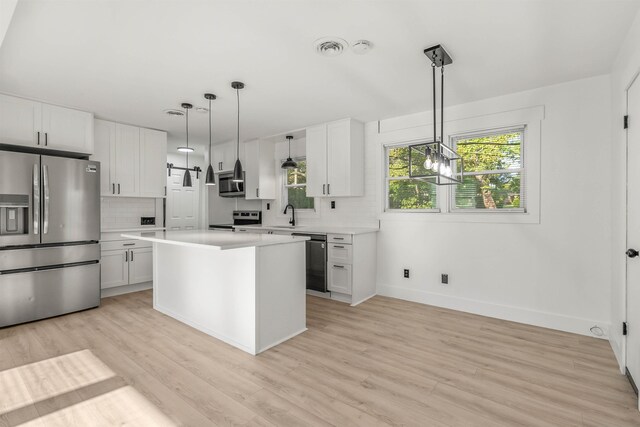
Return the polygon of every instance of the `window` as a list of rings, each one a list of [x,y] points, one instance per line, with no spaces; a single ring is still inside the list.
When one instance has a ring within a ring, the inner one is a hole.
[[[387,146],[385,150],[386,154],[386,210],[419,211],[438,211],[437,200],[437,189],[435,185],[421,180],[409,178],[409,144],[403,145],[395,145]]]
[[[488,133],[469,135],[453,138],[453,148],[464,160],[464,175],[463,182],[454,186],[451,199],[452,210],[492,211],[507,211],[511,210],[525,212],[524,182],[525,174],[523,159],[524,128],[517,128]]]
[[[284,185],[283,198],[284,196],[283,205],[291,204],[297,209],[314,209],[314,198],[306,196],[306,159],[302,158],[296,159],[298,167],[294,169],[283,169],[284,174],[283,181]]]

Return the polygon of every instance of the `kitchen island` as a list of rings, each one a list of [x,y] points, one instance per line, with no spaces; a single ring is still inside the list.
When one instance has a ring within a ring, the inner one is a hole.
[[[306,331],[305,243],[306,237],[200,230],[184,231],[162,231],[121,234],[125,238],[149,241],[153,243],[153,305],[155,309],[231,345],[255,355]]]

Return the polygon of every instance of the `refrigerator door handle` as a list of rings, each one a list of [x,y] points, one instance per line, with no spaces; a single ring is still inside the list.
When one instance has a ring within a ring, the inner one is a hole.
[[[44,202],[43,215],[43,234],[48,234],[49,218],[49,203],[50,197],[49,188],[48,169],[48,165],[42,165],[43,181]]]
[[[33,220],[33,229],[34,235],[39,235],[40,209],[40,188],[39,165],[34,163],[33,170],[33,191],[32,198]]]

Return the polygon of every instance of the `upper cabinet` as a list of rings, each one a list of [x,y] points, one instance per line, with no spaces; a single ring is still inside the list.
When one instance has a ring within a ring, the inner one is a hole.
[[[363,123],[350,119],[345,119],[312,127],[306,129],[307,190],[307,195],[313,197],[329,197],[360,196],[364,195],[364,127]]]
[[[272,141],[259,140],[257,139],[244,143],[243,167],[245,171],[245,196],[246,200],[265,199],[270,200],[276,198],[276,177],[274,155],[275,157],[275,145]]]
[[[212,165],[215,173],[232,171],[234,167],[237,156],[237,148],[235,142],[229,142],[221,144],[215,145],[212,148]]]
[[[92,159],[101,162],[101,195],[106,196],[137,197],[164,197],[166,185],[166,168],[167,138],[166,132],[154,130],[100,120],[95,120],[95,154]]]
[[[93,154],[94,146],[93,114],[81,111],[0,94],[0,144],[6,144],[83,154]]]

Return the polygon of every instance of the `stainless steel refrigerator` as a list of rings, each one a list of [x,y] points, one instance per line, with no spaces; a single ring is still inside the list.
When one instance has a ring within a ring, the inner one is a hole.
[[[99,306],[100,302],[100,202],[99,187],[100,167],[99,162],[16,152],[0,151],[0,327],[26,322]]]

